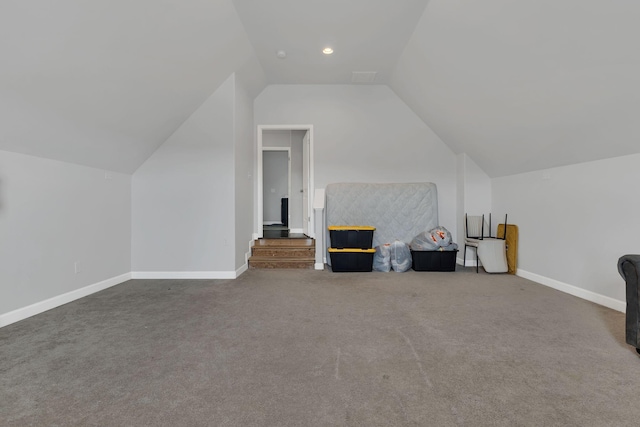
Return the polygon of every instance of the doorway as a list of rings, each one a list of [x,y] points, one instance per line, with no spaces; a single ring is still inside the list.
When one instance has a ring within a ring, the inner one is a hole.
[[[313,201],[313,125],[259,125],[257,131],[257,181],[256,190],[257,195],[256,212],[257,223],[256,237],[264,237],[267,229],[270,233],[277,227],[293,235],[314,237],[312,199]],[[284,175],[283,169],[287,170],[288,182],[288,188],[286,192],[275,186],[274,181],[274,176],[279,176],[281,180]],[[273,157],[288,156],[286,169],[283,162],[273,161]],[[278,210],[282,215],[276,216]]]
[[[291,177],[292,171],[291,167],[292,161],[290,147],[263,147],[262,155],[263,169],[263,185],[262,189],[263,199],[263,237],[271,238],[286,237],[289,235],[289,200],[291,192]]]

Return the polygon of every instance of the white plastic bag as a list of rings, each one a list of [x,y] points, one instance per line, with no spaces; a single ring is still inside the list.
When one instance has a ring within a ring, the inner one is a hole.
[[[424,231],[413,238],[413,239],[410,245],[410,249],[416,251],[433,251],[438,250],[438,246],[437,242],[432,237],[430,231]]]
[[[373,271],[388,272],[391,270],[391,253],[390,251],[391,245],[388,243],[375,247],[376,251],[373,258]]]
[[[429,231],[425,231],[414,237],[410,245],[411,250],[416,251],[453,251],[457,250],[457,244],[452,242],[451,233],[444,227],[439,226]]]
[[[397,240],[392,243],[390,247],[391,259],[391,266],[395,272],[405,272],[411,268],[412,262],[412,258],[409,246],[403,242]]]

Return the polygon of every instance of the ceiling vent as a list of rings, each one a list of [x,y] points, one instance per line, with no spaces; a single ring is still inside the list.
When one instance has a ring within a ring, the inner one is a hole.
[[[377,72],[370,71],[367,71],[363,72],[352,72],[352,83],[359,83],[363,84],[368,83],[374,83],[377,73]]]

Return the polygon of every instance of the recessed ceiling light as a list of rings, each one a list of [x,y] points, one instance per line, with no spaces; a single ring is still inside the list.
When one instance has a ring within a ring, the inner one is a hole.
[[[329,55],[333,53],[333,49],[329,47],[325,47],[327,48],[324,48],[322,52],[326,55]]]
[[[276,56],[281,59],[287,58],[286,57],[286,52],[283,50],[279,50],[276,52]]]

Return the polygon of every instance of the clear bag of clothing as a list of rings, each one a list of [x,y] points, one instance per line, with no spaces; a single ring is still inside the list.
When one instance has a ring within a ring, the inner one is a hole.
[[[376,251],[373,258],[373,270],[381,272],[389,272],[391,269],[391,253],[390,251],[391,245],[388,243],[375,247]]]
[[[411,250],[416,251],[434,251],[438,250],[443,251],[452,251],[457,250],[457,244],[452,242],[452,237],[450,232],[444,227],[439,226],[428,231],[422,232],[413,239],[410,245]]]
[[[395,272],[405,272],[411,268],[412,264],[412,258],[409,246],[405,243],[401,241],[397,240],[390,245],[391,261],[391,266]]]

